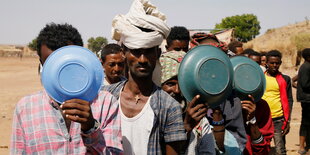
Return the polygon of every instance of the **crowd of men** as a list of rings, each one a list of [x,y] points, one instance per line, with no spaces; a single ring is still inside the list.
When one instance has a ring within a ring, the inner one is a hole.
[[[164,154],[269,154],[271,149],[270,144],[273,137],[275,144],[276,154],[286,154],[285,135],[289,133],[293,99],[292,95],[291,78],[279,72],[282,56],[281,51],[273,50],[264,53],[260,53],[251,49],[243,50],[241,42],[233,41],[228,45],[222,42],[213,34],[197,33],[192,36],[186,28],[181,26],[168,27],[165,15],[148,1],[135,0],[129,12],[125,15],[117,15],[112,22],[112,35],[117,44],[109,44],[102,48],[99,56],[106,75],[101,89],[97,97],[91,103],[80,99],[72,99],[60,104],[52,100],[44,90],[22,98],[16,106],[14,115],[11,144],[11,154],[126,154],[131,155]],[[232,92],[225,101],[217,107],[211,108],[204,103],[199,102],[200,95],[198,93],[190,102],[185,99],[179,87],[178,74],[180,64],[183,58],[190,49],[200,45],[209,45],[217,47],[229,57],[238,56],[246,56],[258,63],[264,72],[266,80],[266,90],[263,96],[258,102],[254,102],[253,96],[249,94],[247,100],[241,100]],[[52,23],[46,25],[40,32],[37,39],[38,55],[42,66],[50,54],[58,48],[69,45],[76,45],[83,46],[81,36],[76,28],[68,24],[58,24]],[[310,49],[304,49],[302,54],[305,61],[298,72],[297,97],[302,106],[302,118],[300,130],[300,154],[305,154],[310,146],[310,116],[308,112],[310,108]],[[159,47],[163,42],[167,43],[163,50]]]

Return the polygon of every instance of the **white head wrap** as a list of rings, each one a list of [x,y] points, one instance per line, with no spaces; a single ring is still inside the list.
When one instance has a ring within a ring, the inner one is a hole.
[[[162,43],[163,39],[167,37],[171,29],[167,26],[166,22],[166,16],[160,12],[159,12],[157,8],[148,1],[150,0],[134,0],[134,1],[129,11],[126,15],[116,15],[112,22],[112,39],[119,41],[123,44],[130,49],[149,48],[160,45]],[[150,29],[153,32],[146,32],[141,30],[140,28]]]

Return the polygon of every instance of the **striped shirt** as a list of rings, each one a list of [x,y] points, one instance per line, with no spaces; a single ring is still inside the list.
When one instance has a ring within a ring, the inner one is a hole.
[[[71,122],[70,130],[69,134],[66,126],[65,121],[60,111],[52,100],[50,99],[45,91],[43,91],[22,98],[16,106],[13,121],[11,144],[11,154],[122,154],[121,134],[120,123],[120,116],[118,113],[118,105],[114,97],[109,93],[105,91],[101,91],[91,105],[93,116],[100,124],[100,128],[89,133],[88,134],[82,133],[80,123]]]
[[[166,144],[172,142],[183,141],[187,139],[183,123],[182,116],[182,112],[180,104],[168,94],[159,87],[155,86],[152,96],[150,99],[150,104],[152,109],[154,113],[154,117],[153,126],[149,138],[148,142],[147,155],[153,155],[158,154],[156,155],[166,154]],[[102,88],[103,90],[107,90],[113,94],[117,98],[119,98],[120,91],[124,86],[127,80],[125,80]]]

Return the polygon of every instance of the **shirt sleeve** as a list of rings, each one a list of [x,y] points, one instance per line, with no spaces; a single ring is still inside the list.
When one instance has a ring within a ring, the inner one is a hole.
[[[293,99],[292,90],[291,79],[288,75],[287,77],[287,81],[286,79],[287,83],[287,95],[290,109],[289,121],[290,120],[293,106]]]
[[[87,148],[87,151],[92,154],[123,154],[123,151],[121,141],[121,134],[120,117],[118,113],[118,105],[115,99],[112,95],[108,95],[103,101],[102,109],[101,113],[102,119],[103,118],[101,122],[100,128],[99,128],[88,134],[81,133],[84,144]]]
[[[13,117],[12,133],[11,135],[10,154],[25,154],[25,145],[26,143],[24,137],[24,132],[21,126],[21,117],[22,117],[19,111],[19,103],[23,102],[23,100],[21,100],[17,105],[14,112]]]
[[[274,129],[270,111],[270,109],[267,102],[263,100],[261,100],[258,104],[256,112],[257,124],[259,128],[259,130],[262,134],[263,138],[263,140],[261,143],[257,144],[251,143],[251,146],[253,154],[268,154],[270,151],[270,145],[272,138],[274,134],[273,133]],[[261,112],[264,111],[264,113]]]
[[[165,127],[164,134],[164,138],[166,143],[170,142],[181,141],[186,140],[186,135],[182,118],[182,115],[181,108],[178,102],[174,101],[176,102],[169,103],[172,105],[168,110],[167,115],[167,121]]]
[[[300,85],[302,89],[306,90],[310,88],[310,75],[309,77],[310,71],[310,66],[306,67],[307,66],[301,66],[298,74],[298,82]]]

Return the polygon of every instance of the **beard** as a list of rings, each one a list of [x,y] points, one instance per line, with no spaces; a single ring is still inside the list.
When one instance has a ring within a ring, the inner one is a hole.
[[[184,97],[180,94],[176,94],[172,92],[168,94],[170,95],[170,96],[174,98],[174,99],[180,103],[182,102],[183,99],[184,101]]]
[[[143,64],[138,63],[134,65],[129,68],[131,75],[138,78],[145,78],[152,77],[152,74],[155,67],[148,63],[145,63]],[[144,68],[143,70],[139,70],[139,68]]]

